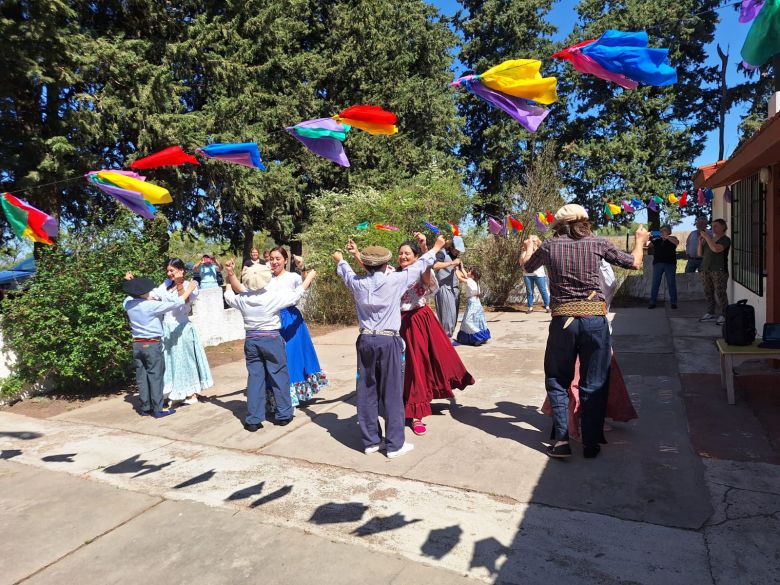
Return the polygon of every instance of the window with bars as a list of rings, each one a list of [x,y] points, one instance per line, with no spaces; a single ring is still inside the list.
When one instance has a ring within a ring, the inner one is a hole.
[[[732,235],[732,279],[758,295],[763,297],[763,279],[765,272],[765,190],[759,179],[760,175],[756,174],[738,182],[731,187],[732,197],[731,231]]]

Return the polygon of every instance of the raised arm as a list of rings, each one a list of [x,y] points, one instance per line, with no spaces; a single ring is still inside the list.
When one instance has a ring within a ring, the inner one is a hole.
[[[722,253],[726,248],[722,245],[717,243],[714,238],[705,231],[700,231],[700,248],[702,245],[702,238],[712,251],[716,253]]]
[[[235,294],[239,294],[245,291],[244,287],[239,281],[234,272],[235,266],[235,262],[232,258],[225,263],[225,268],[227,272],[228,280],[232,290]]]

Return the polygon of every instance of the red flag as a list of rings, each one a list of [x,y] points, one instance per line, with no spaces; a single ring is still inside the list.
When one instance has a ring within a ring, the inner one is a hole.
[[[683,208],[687,203],[687,198],[688,196],[687,191],[683,191],[680,198],[679,203],[679,208]]]
[[[546,217],[548,224],[553,222],[555,218],[551,211],[548,210],[546,213]]]
[[[454,236],[459,236],[460,232],[459,227],[451,222],[447,221],[451,228],[452,234]]]
[[[188,163],[199,165],[198,161],[195,157],[184,152],[180,146],[172,146],[153,154],[135,161],[130,164],[131,168],[136,169],[147,169],[165,166],[176,166]]]
[[[338,114],[339,117],[377,124],[388,125],[393,125],[397,123],[397,118],[395,114],[389,111],[383,110],[381,106],[367,105],[350,106]]]
[[[522,223],[518,220],[514,218],[510,215],[507,216],[507,217],[510,224],[513,229],[517,232],[522,232],[524,227]]]

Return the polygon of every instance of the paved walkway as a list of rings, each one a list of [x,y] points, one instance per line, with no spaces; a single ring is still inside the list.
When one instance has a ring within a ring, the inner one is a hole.
[[[772,534],[780,534],[780,468],[765,458],[712,459],[691,444],[682,378],[686,375],[708,375],[718,358],[708,343],[716,326],[696,323],[694,306],[675,311],[621,308],[613,320],[615,351],[641,419],[615,426],[599,459],[586,460],[550,461],[543,451],[550,424],[537,410],[544,397],[542,363],[549,315],[502,313],[488,315],[494,339],[487,347],[457,349],[478,382],[451,402],[438,402],[426,437],[410,437],[417,449],[400,459],[362,454],[354,407],[355,329],[349,328],[317,338],[317,348],[332,385],[284,429],[269,425],[253,435],[241,429],[245,368],[242,361],[214,368],[216,384],[206,401],[159,421],[138,417],[131,408],[132,397],[107,400],[44,421],[0,412],[0,540],[5,543],[0,565],[0,583],[233,583],[252,580],[270,583],[454,583],[483,582],[516,584],[579,583],[716,584],[780,582],[780,558]],[[738,406],[720,410],[726,417],[747,415]],[[710,394],[710,401],[726,401],[717,387]]]

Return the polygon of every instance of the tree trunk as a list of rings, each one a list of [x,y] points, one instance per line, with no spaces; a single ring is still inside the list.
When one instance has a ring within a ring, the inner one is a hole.
[[[725,121],[728,108],[728,88],[726,78],[728,60],[729,56],[727,51],[725,54],[718,43],[717,48],[718,54],[721,60],[720,74],[720,89],[718,139],[719,137],[718,161],[723,160],[725,153]]]
[[[252,248],[254,247],[254,230],[252,224],[245,224],[243,231],[243,260],[250,258]]]

